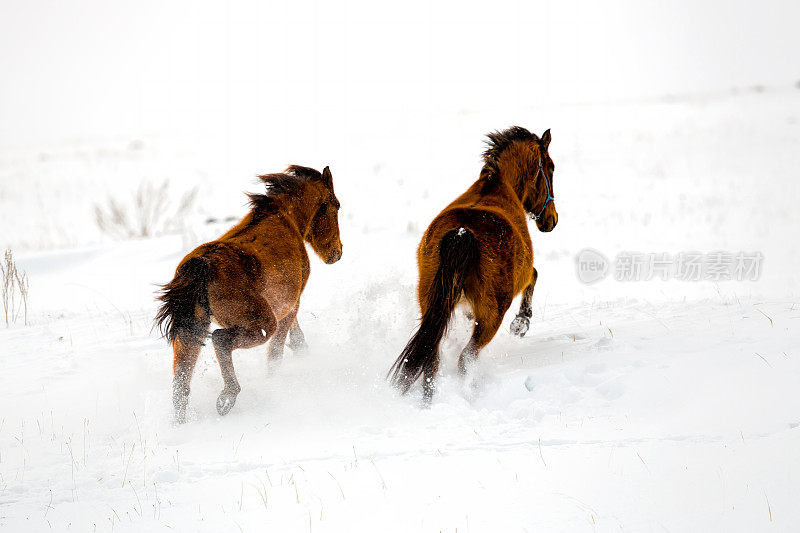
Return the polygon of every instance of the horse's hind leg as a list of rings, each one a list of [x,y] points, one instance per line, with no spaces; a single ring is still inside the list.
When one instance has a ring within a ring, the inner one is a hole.
[[[430,406],[435,390],[435,380],[439,365],[439,357],[434,357],[425,368],[423,372],[423,378],[422,382],[423,390],[423,405]]]
[[[511,297],[504,297],[497,299],[496,305],[485,305],[485,302],[478,302],[472,305],[475,316],[475,323],[470,341],[460,354],[458,362],[458,369],[460,374],[465,375],[469,366],[475,362],[481,349],[487,345],[495,335],[501,324],[503,317],[509,306],[511,301]]]
[[[523,291],[520,306],[520,310],[511,324],[510,329],[512,334],[517,336],[522,337],[527,333],[532,315],[531,299],[538,276],[537,270],[533,267],[531,280],[529,284]]]
[[[173,346],[174,358],[173,369],[174,373],[173,382],[173,402],[175,421],[182,424],[186,421],[186,412],[190,390],[190,383],[195,365],[202,347],[200,344],[185,343],[181,342],[180,339],[175,339]]]
[[[261,345],[269,339],[276,330],[276,320],[270,308],[265,303],[262,315],[248,322],[247,326],[236,326],[229,328],[215,330],[212,334],[212,340],[220,366],[224,383],[224,387],[217,400],[216,407],[219,414],[225,416],[234,405],[241,388],[235,373],[232,358],[232,351],[236,349],[246,349]]]

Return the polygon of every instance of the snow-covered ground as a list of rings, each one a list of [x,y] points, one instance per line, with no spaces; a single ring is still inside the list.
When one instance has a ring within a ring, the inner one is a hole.
[[[444,344],[441,387],[429,411],[419,408],[419,391],[400,398],[383,378],[416,324],[414,247],[431,216],[478,176],[482,134],[507,125],[486,112],[430,117],[424,132],[392,132],[395,142],[345,131],[349,151],[340,160],[322,152],[252,169],[214,161],[208,150],[182,147],[166,139],[56,145],[46,149],[0,153],[0,243],[11,246],[30,277],[30,326],[0,327],[0,527],[7,530],[146,531],[709,531],[794,530],[800,518],[800,307],[798,181],[800,90],[790,86],[627,102],[529,108],[512,120],[539,132],[551,126],[559,226],[550,234],[533,233],[538,279],[531,330],[523,340],[510,336],[507,323],[481,356],[472,387],[455,376],[455,358],[468,336],[467,319],[457,316]],[[183,254],[197,242],[217,236],[227,224],[205,224],[207,217],[239,216],[254,173],[275,170],[289,162],[331,167],[340,200],[344,259],[331,267],[315,261],[299,317],[312,349],[303,357],[288,356],[278,369],[268,369],[263,347],[234,354],[243,390],[232,413],[220,419],[213,406],[222,381],[210,346],[204,349],[193,380],[190,422],[177,428],[171,422],[171,350],[152,330],[154,284],[167,281]],[[612,258],[619,252],[761,252],[764,258],[759,281],[604,281],[588,286],[577,280],[575,256],[586,247]],[[126,199],[143,179],[170,179],[173,196],[199,185],[198,205],[182,234],[118,242],[106,239],[94,224],[92,206],[110,194]]]

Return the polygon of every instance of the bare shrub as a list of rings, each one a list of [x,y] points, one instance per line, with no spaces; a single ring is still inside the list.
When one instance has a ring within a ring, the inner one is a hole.
[[[25,272],[19,270],[13,258],[13,254],[11,250],[7,249],[4,254],[3,262],[0,265],[0,295],[3,307],[6,326],[9,327],[11,323],[16,323],[19,313],[24,310],[24,324],[27,326],[29,280]],[[16,298],[18,292],[21,306],[17,309]],[[9,319],[9,310],[11,316]]]
[[[102,209],[99,204],[95,204],[95,216],[96,222],[101,231],[117,238],[121,238],[130,237],[132,227],[128,219],[126,209],[113,198],[109,196],[107,210]]]
[[[147,237],[173,232],[179,232],[183,226],[183,220],[194,204],[198,191],[196,187],[184,193],[178,202],[174,212],[170,210],[169,182],[165,180],[161,185],[156,185],[148,181],[142,182],[136,191],[130,210],[119,200],[109,196],[106,207],[96,204],[94,205],[95,218],[98,228],[103,232],[117,239]]]
[[[15,267],[10,249],[5,252],[3,263],[0,266],[0,274],[2,274],[2,285],[0,286],[0,290],[2,290],[2,301],[5,317],[6,326],[9,327],[9,321],[8,312],[14,288],[14,271]]]
[[[143,182],[138,189],[135,196],[134,209],[136,220],[136,225],[135,229],[137,236],[146,237],[152,236],[157,224],[164,213],[169,202],[168,197],[168,182],[164,181],[160,186],[156,186],[149,182]]]

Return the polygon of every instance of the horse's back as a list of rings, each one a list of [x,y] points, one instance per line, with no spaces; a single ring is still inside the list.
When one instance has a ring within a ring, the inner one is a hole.
[[[208,287],[209,297],[212,302],[217,301],[266,300],[278,319],[289,313],[295,306],[309,276],[309,259],[302,240],[290,227],[278,222],[265,227],[261,225],[257,232],[254,226],[237,225],[217,240],[200,245],[187,255],[181,263],[193,257],[202,257],[211,265],[212,274]]]
[[[251,283],[261,267],[258,257],[244,249],[233,244],[218,239],[198,246],[183,258],[179,264],[178,269],[189,260],[195,258],[201,258],[209,264],[212,274],[212,280],[234,276],[241,276],[250,278]]]

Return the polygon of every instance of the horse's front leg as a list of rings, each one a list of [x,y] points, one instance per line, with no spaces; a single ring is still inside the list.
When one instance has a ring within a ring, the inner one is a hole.
[[[299,325],[297,318],[295,318],[294,322],[293,322],[289,331],[289,348],[296,354],[300,354],[308,351],[308,347],[304,334]]]
[[[295,323],[298,310],[298,305],[291,312],[279,321],[274,334],[270,340],[268,351],[268,361],[271,363],[277,363],[282,359],[283,355],[287,336]],[[290,343],[290,347],[294,350]]]
[[[517,336],[522,337],[526,334],[529,328],[532,315],[531,299],[538,276],[537,270],[533,268],[530,282],[523,291],[520,306],[520,310],[512,322],[510,329],[512,334]]]

